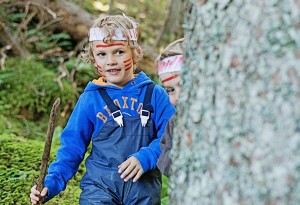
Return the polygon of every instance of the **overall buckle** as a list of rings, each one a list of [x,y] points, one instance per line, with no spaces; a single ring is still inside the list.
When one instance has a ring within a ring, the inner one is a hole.
[[[120,110],[118,110],[112,113],[112,118],[113,116],[114,121],[116,121],[121,128],[123,125],[123,116]]]
[[[142,108],[140,115],[142,126],[145,127],[149,118],[150,114],[151,113],[147,110],[143,110]]]

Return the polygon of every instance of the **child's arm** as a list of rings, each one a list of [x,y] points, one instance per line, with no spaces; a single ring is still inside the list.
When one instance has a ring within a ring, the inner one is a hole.
[[[171,165],[170,152],[172,145],[173,130],[175,118],[176,115],[173,115],[171,119],[168,122],[165,129],[165,133],[163,135],[160,143],[160,147],[162,151],[162,153],[159,158],[157,164],[158,169],[162,172],[161,173],[168,177],[170,176],[170,167]]]
[[[72,178],[78,170],[79,166],[83,159],[88,145],[90,141],[93,126],[88,118],[85,104],[87,103],[86,95],[81,95],[69,119],[67,124],[62,133],[60,139],[61,145],[59,149],[56,153],[56,161],[51,163],[48,170],[48,174],[45,179],[44,186],[48,187],[48,192],[45,198],[45,202],[49,200],[60,192],[65,189],[68,180]]]

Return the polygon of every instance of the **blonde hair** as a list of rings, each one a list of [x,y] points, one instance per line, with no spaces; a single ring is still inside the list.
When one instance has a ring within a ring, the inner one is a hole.
[[[108,36],[102,40],[106,43],[110,43],[112,42],[112,38],[114,35],[117,28],[121,30],[125,36],[127,40],[126,41],[128,46],[132,48],[133,53],[133,57],[134,69],[136,68],[137,63],[141,60],[143,55],[142,52],[141,48],[138,43],[138,42],[134,40],[130,40],[130,34],[128,29],[135,29],[138,37],[138,31],[137,33],[138,24],[132,17],[128,17],[123,12],[122,16],[121,14],[115,15],[107,15],[103,17],[96,19],[92,28],[98,27],[102,29],[107,35]],[[89,63],[93,63],[94,59],[92,47],[92,42],[89,42],[84,48],[81,55],[82,55],[82,60],[85,62]]]
[[[157,64],[164,59],[171,56],[179,55],[183,55],[184,51],[184,38],[180,38],[182,39],[178,39],[170,43],[161,53],[156,59],[155,62]]]

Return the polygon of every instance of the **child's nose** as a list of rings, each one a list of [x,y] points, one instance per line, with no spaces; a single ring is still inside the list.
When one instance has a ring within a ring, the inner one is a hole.
[[[107,64],[108,65],[115,65],[116,63],[116,61],[113,55],[108,55]]]

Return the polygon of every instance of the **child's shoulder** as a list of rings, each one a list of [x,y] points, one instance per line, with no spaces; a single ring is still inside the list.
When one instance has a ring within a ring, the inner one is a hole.
[[[152,97],[154,98],[156,102],[161,103],[165,103],[169,102],[169,97],[167,93],[163,87],[157,84],[155,84],[153,91]]]
[[[154,89],[155,92],[163,93],[167,94],[165,90],[161,85],[157,84],[155,84]]]

